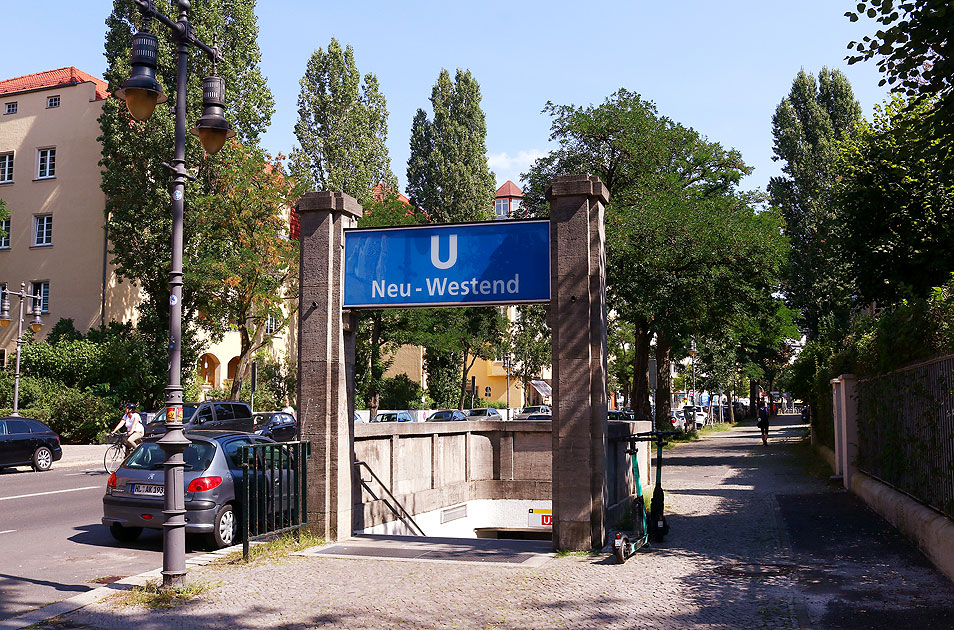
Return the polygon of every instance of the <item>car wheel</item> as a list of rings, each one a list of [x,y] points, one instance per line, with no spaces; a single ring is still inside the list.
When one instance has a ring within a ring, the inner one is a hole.
[[[47,447],[41,445],[34,453],[32,461],[32,465],[35,471],[40,472],[49,470],[51,468],[53,461],[52,451]]]
[[[214,527],[213,531],[209,536],[208,542],[214,549],[218,549],[230,546],[234,544],[237,538],[237,527],[238,523],[236,514],[231,504],[226,504],[221,507],[217,513],[214,522]]]
[[[117,523],[112,523],[109,528],[110,533],[114,539],[120,542],[134,542],[141,534],[144,528],[138,527],[125,527]]]

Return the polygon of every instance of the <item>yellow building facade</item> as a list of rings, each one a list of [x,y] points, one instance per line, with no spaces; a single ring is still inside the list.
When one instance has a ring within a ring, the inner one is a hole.
[[[0,195],[10,215],[0,226],[0,288],[19,292],[21,281],[30,293],[41,292],[44,326],[37,338],[42,339],[60,318],[70,318],[81,333],[109,322],[135,322],[141,297],[138,287],[127,280],[120,282],[108,253],[111,246],[106,229],[105,196],[101,189],[101,146],[97,139],[101,132],[98,121],[105,99],[109,97],[106,82],[71,66],[0,81]],[[196,368],[205,389],[224,386],[234,375],[240,349],[238,334],[230,333],[219,343],[209,343]],[[287,326],[275,326],[270,332],[270,352],[278,359],[293,355],[295,341]],[[0,329],[0,358],[5,365],[15,354],[17,325]],[[19,306],[15,297],[11,301],[11,316],[16,317]]]

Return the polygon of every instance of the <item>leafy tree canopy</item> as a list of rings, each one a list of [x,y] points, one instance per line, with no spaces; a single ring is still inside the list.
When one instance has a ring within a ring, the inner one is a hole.
[[[430,98],[433,111],[433,120],[429,121],[424,110],[418,109],[412,124],[407,176],[407,192],[413,205],[424,211],[434,223],[460,222],[493,218],[493,201],[495,190],[495,179],[487,164],[486,133],[485,117],[480,105],[481,98],[479,85],[469,71],[458,70],[453,82],[447,69],[441,71]]]
[[[774,160],[783,162],[782,175],[771,179],[768,188],[771,204],[780,210],[784,221],[784,231],[790,242],[789,264],[785,282],[785,295],[790,306],[800,311],[804,328],[810,336],[817,334],[820,318],[833,311],[846,320],[852,293],[851,279],[835,248],[834,226],[836,209],[831,205],[831,191],[837,176],[838,143],[849,138],[855,125],[861,118],[860,109],[847,78],[839,71],[822,68],[817,79],[801,70],[796,76],[789,95],[782,100],[773,116]]]
[[[849,10],[845,15],[853,22],[863,15],[875,20],[880,26],[873,36],[865,36],[861,42],[850,41],[848,48],[856,53],[848,55],[849,64],[876,58],[879,70],[884,76],[879,85],[891,84],[893,91],[908,97],[909,102],[915,103],[924,98],[931,100],[934,107],[922,112],[919,122],[923,125],[922,138],[934,138],[941,141],[922,145],[922,149],[928,149],[941,155],[949,164],[954,157],[954,84],[950,81],[954,73],[954,8],[948,0],[860,0],[853,11]]]
[[[927,297],[935,286],[943,285],[954,266],[954,187],[937,153],[920,151],[918,147],[939,142],[919,134],[925,129],[917,120],[930,115],[932,104],[929,100],[910,104],[897,95],[887,106],[876,108],[872,122],[862,122],[855,137],[845,143],[840,169],[844,173],[836,190],[841,228],[838,240],[845,261],[849,261],[861,301],[886,306],[906,298]]]
[[[300,83],[301,89],[298,101],[299,119],[294,128],[300,147],[292,151],[292,169],[296,176],[318,190],[340,191],[352,196],[365,207],[373,200],[373,188],[380,183],[393,190],[398,186],[390,167],[390,160],[386,144],[388,114],[385,97],[381,94],[377,78],[369,72],[362,78],[355,63],[353,48],[349,45],[343,48],[333,37],[326,51],[320,48],[312,54]]]

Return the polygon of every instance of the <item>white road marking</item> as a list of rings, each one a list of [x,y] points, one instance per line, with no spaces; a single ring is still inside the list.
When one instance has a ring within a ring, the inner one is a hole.
[[[98,485],[94,486],[91,486],[76,488],[61,490],[44,492],[21,495],[4,497],[0,497],[0,501],[41,496],[86,490],[93,489],[101,489],[103,486]]]
[[[17,531],[18,530],[2,530],[4,531],[0,531],[0,535],[8,533],[13,533]]]
[[[84,472],[76,473],[70,473],[62,475],[64,476],[77,476],[84,475],[88,476],[90,473],[94,473],[99,471],[97,470],[89,470]]]

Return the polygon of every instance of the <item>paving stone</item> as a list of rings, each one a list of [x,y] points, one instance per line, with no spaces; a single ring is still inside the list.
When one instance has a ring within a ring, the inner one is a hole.
[[[608,554],[557,557],[538,567],[377,560],[364,558],[296,557],[247,566],[206,566],[190,570],[190,578],[216,585],[202,597],[170,610],[119,609],[110,600],[94,604],[44,627],[51,628],[135,628],[139,630],[245,629],[274,628],[293,630],[319,628],[428,630],[442,628],[490,629],[611,628],[746,630],[753,629],[832,628],[942,630],[954,627],[954,586],[924,560],[922,555],[850,495],[807,473],[808,450],[798,442],[805,426],[773,427],[770,446],[762,447],[756,428],[743,426],[665,451],[663,475],[671,533],[664,542],[618,566]]]

